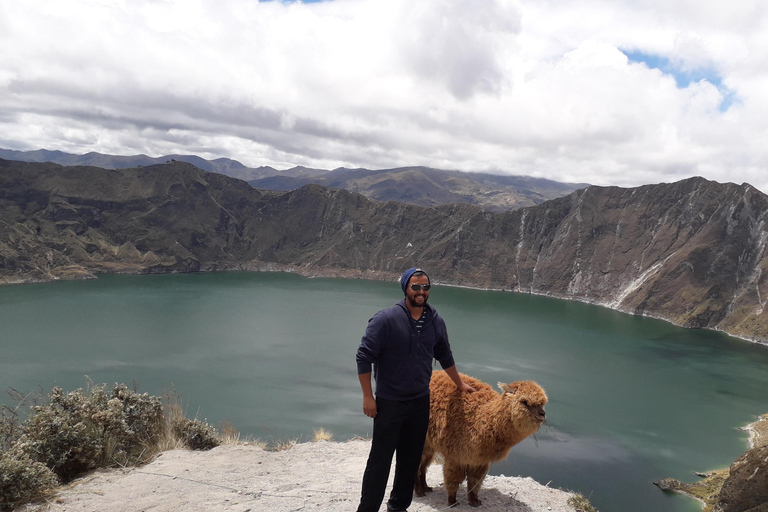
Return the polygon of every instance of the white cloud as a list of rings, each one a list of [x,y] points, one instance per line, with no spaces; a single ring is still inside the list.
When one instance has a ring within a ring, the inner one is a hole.
[[[196,153],[209,158],[232,157],[248,165],[384,168],[409,164],[472,171],[493,170],[573,181],[630,186],[700,175],[719,181],[749,182],[768,192],[766,135],[768,131],[768,7],[758,0],[726,5],[718,1],[485,0],[482,4],[468,0],[337,0],[306,4],[240,0],[29,0],[0,4],[0,147],[128,154]],[[673,76],[626,58],[625,50],[663,57],[683,72],[706,69],[723,84],[700,80],[680,89]]]

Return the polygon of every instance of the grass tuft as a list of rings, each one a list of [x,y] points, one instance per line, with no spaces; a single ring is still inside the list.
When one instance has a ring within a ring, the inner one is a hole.
[[[259,447],[266,450],[268,446],[266,442],[248,435],[244,436],[237,430],[228,419],[221,424],[219,437],[221,441],[221,444],[228,445],[251,445]]]
[[[291,439],[293,440],[277,441],[272,448],[272,451],[286,451],[291,449],[298,443],[298,439]]]
[[[245,440],[241,439],[241,435],[239,431],[234,427],[231,421],[227,420],[222,423],[220,429],[220,437],[222,444],[228,445],[235,444],[244,444]]]
[[[333,438],[333,433],[321,427],[317,429],[314,429],[314,435],[313,442],[324,441],[331,441]]]

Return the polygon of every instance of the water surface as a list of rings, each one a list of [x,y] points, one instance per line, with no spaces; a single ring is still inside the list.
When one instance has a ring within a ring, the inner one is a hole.
[[[309,279],[281,273],[222,273],[150,276],[102,276],[98,280],[0,287],[0,389],[14,388],[25,392],[58,385],[68,390],[86,386],[86,376],[96,383],[135,382],[141,391],[159,394],[173,386],[182,394],[187,414],[218,424],[228,419],[243,433],[267,440],[310,439],[314,428],[330,429],[337,440],[370,435],[372,422],[363,415],[354,354],[368,319],[375,311],[393,304],[401,295],[398,283],[332,279]],[[549,394],[548,426],[513,449],[507,460],[492,465],[491,474],[531,476],[541,482],[583,493],[602,511],[694,512],[701,509],[693,500],[660,492],[651,482],[666,477],[695,481],[693,473],[727,466],[746,449],[745,435],[739,428],[768,410],[768,348],[707,331],[682,329],[657,320],[631,316],[595,306],[526,295],[435,286],[430,299],[446,320],[458,369],[490,383],[532,379],[540,383]]]

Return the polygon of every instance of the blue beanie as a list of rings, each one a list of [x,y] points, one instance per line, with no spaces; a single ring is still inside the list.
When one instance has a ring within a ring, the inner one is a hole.
[[[400,282],[404,295],[406,292],[407,286],[410,279],[414,273],[420,272],[424,273],[427,277],[429,282],[429,276],[420,268],[414,268],[409,269],[405,271],[401,277]]]

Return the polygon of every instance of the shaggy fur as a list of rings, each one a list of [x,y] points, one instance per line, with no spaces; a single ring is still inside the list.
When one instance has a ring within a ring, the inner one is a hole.
[[[441,371],[434,371],[431,379],[430,390],[431,396],[429,429],[413,493],[419,497],[432,490],[426,483],[426,472],[436,453],[442,454],[444,461],[443,470],[449,505],[456,504],[456,492],[466,476],[470,506],[479,506],[481,502],[477,495],[491,463],[505,458],[512,447],[538,430],[545,418],[544,406],[547,402],[547,397],[543,389],[533,381],[520,381],[509,384],[498,383],[501,395],[489,385],[471,377],[461,374],[462,380],[477,389],[475,393],[467,394],[460,392],[448,375]]]

